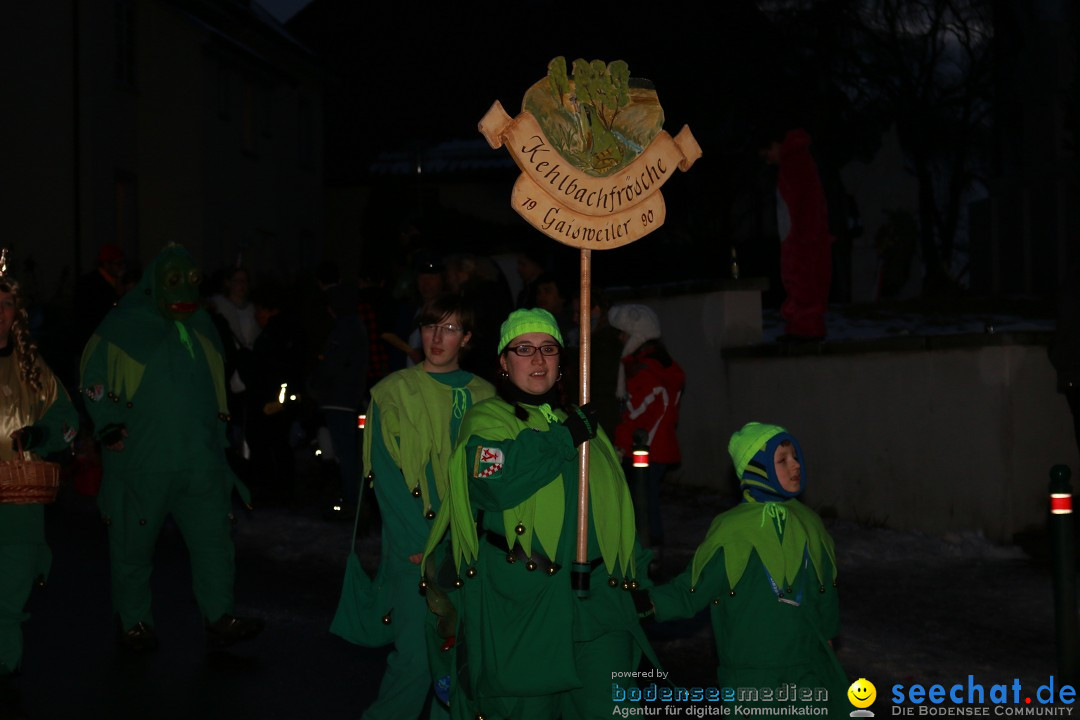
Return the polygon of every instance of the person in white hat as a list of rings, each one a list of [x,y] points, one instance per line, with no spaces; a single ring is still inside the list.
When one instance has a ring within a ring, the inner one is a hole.
[[[615,395],[623,400],[620,420],[615,429],[614,445],[621,453],[627,477],[633,477],[632,459],[635,444],[645,444],[650,452],[644,493],[634,492],[635,510],[638,517],[647,517],[648,538],[642,542],[653,550],[652,574],[659,570],[665,537],[661,514],[660,488],[662,480],[671,466],[681,461],[681,452],[676,432],[681,397],[685,383],[684,371],[667,350],[662,340],[659,318],[650,307],[639,304],[619,304],[609,310],[609,323],[622,332],[620,338],[624,343]]]

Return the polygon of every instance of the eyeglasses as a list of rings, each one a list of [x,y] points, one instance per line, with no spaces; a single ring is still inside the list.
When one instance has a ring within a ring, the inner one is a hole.
[[[447,323],[448,324],[439,324],[432,323],[428,324],[421,324],[420,327],[421,331],[428,332],[434,334],[437,330],[441,330],[444,334],[459,334],[463,332],[463,328],[460,326]]]
[[[522,357],[532,357],[538,349],[543,356],[554,356],[559,354],[561,350],[560,346],[556,344],[546,344],[539,347],[525,344],[515,346],[506,348],[505,352],[511,352]]]

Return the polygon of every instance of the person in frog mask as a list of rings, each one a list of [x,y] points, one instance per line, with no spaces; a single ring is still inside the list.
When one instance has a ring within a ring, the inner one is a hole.
[[[214,650],[256,636],[264,626],[261,620],[234,616],[235,559],[231,534],[233,489],[249,506],[251,496],[229,467],[225,456],[227,415],[222,349],[217,331],[198,301],[199,272],[186,249],[172,244],[147,265],[140,282],[100,324],[82,354],[80,391],[85,394],[88,412],[104,449],[104,476],[98,504],[109,535],[113,605],[119,619],[119,644],[133,651],[154,650],[158,645],[151,608],[150,579],[154,549],[166,517],[171,515],[190,552],[195,597],[206,624],[208,646]]]
[[[709,607],[718,659],[717,688],[788,688],[794,683],[799,690],[786,700],[780,697],[741,705],[783,707],[791,705],[827,708],[831,718],[849,713],[846,693],[849,682],[833,651],[832,640],[839,632],[836,557],[834,543],[817,514],[795,498],[805,490],[807,478],[804,455],[798,441],[781,426],[750,421],[730,438],[729,449],[743,494],[742,503],[716,517],[685,571],[667,584],[649,590],[657,621],[691,617]]]

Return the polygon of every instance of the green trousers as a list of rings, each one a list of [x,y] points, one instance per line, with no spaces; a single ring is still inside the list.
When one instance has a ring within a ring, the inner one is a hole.
[[[10,674],[19,668],[23,648],[22,623],[30,617],[25,611],[25,607],[34,583],[48,566],[51,555],[47,545],[0,545],[0,676]]]
[[[418,592],[419,566],[409,565],[387,570],[395,575],[392,581],[394,599],[393,622],[398,629],[393,648],[389,655],[377,698],[363,713],[362,720],[409,720],[420,717],[425,703],[432,690],[434,681],[428,655],[428,633],[432,631],[426,599]],[[431,698],[430,720],[443,720],[449,715],[437,699]]]
[[[453,711],[454,720],[473,720],[478,710],[486,720],[602,720],[612,717],[614,708],[621,703],[612,702],[612,669],[636,669],[640,654],[630,633],[616,630],[589,641],[574,643],[574,655],[577,672],[582,683],[582,687],[548,695],[482,698],[474,708],[464,703]]]
[[[234,611],[235,552],[231,536],[229,495],[220,482],[174,473],[147,473],[140,478],[139,492],[132,492],[130,480],[125,487],[104,489],[100,500],[103,514],[108,523],[113,605],[125,629],[141,622],[153,625],[150,586],[153,556],[161,530],[167,517],[171,515],[183,537],[190,556],[194,594],[202,615],[210,622]]]
[[[38,504],[0,504],[0,676],[9,674],[18,669],[21,662],[23,644],[22,625],[29,617],[24,609],[36,579],[48,575],[51,563],[51,551],[45,542],[43,505]]]

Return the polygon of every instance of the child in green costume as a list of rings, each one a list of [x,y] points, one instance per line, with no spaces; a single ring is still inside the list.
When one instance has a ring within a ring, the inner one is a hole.
[[[728,446],[743,493],[743,503],[717,516],[686,570],[670,582],[649,591],[658,621],[690,617],[709,606],[718,657],[717,679],[719,688],[788,689],[793,697],[775,695],[772,701],[746,702],[732,701],[732,705],[784,707],[791,705],[828,707],[830,716],[846,715],[851,709],[845,695],[849,683],[833,651],[831,641],[839,632],[835,546],[818,515],[796,499],[806,486],[805,458],[797,441],[780,426],[750,422],[732,436]]]
[[[429,665],[427,638],[428,608],[418,589],[419,562],[436,513],[448,488],[447,470],[454,442],[464,415],[474,403],[494,395],[494,388],[486,381],[459,367],[460,356],[472,337],[474,314],[457,295],[437,295],[422,309],[418,321],[424,354],[423,363],[391,374],[372,388],[364,439],[364,472],[371,475],[382,518],[382,542],[380,566],[373,585],[382,593],[376,606],[379,615],[390,619],[394,645],[375,702],[363,713],[364,720],[407,720],[420,716],[435,679]],[[429,718],[446,717],[446,711],[440,703],[432,699]],[[371,638],[371,645],[382,645],[383,639]]]
[[[18,437],[22,448],[39,458],[68,447],[78,431],[78,416],[65,390],[42,360],[30,338],[27,314],[22,304],[17,282],[5,272],[6,260],[0,259],[0,393],[4,398],[0,408],[0,460],[9,461],[15,457],[14,439]],[[48,576],[52,556],[45,537],[43,503],[0,503],[0,713],[14,705],[13,692],[8,686],[11,674],[19,668],[23,648],[22,624],[28,617],[24,609],[35,580]]]
[[[499,396],[477,404],[465,417],[450,466],[450,492],[437,518],[426,552],[432,553],[449,527],[458,587],[454,599],[458,615],[450,707],[454,720],[610,718],[612,714],[611,673],[633,671],[648,643],[641,632],[633,592],[649,561],[636,542],[632,502],[615,451],[590,410],[565,404],[559,383],[562,338],[555,320],[546,310],[515,310],[502,325],[498,347],[501,376]],[[590,590],[587,598],[576,597],[570,581],[576,551],[578,447],[591,438],[588,551]]]
[[[231,536],[233,489],[238,490],[247,505],[251,498],[230,468],[225,456],[228,415],[220,338],[210,318],[197,302],[201,275],[186,250],[172,244],[146,266],[141,280],[105,318],[83,351],[80,386],[87,399],[86,407],[104,448],[104,476],[98,502],[109,536],[113,603],[120,620],[119,643],[137,652],[158,647],[151,608],[150,579],[155,546],[166,517],[171,515],[184,538],[190,554],[196,601],[205,620],[209,647],[218,649],[255,636],[263,628],[262,620],[234,617],[234,548]]]

